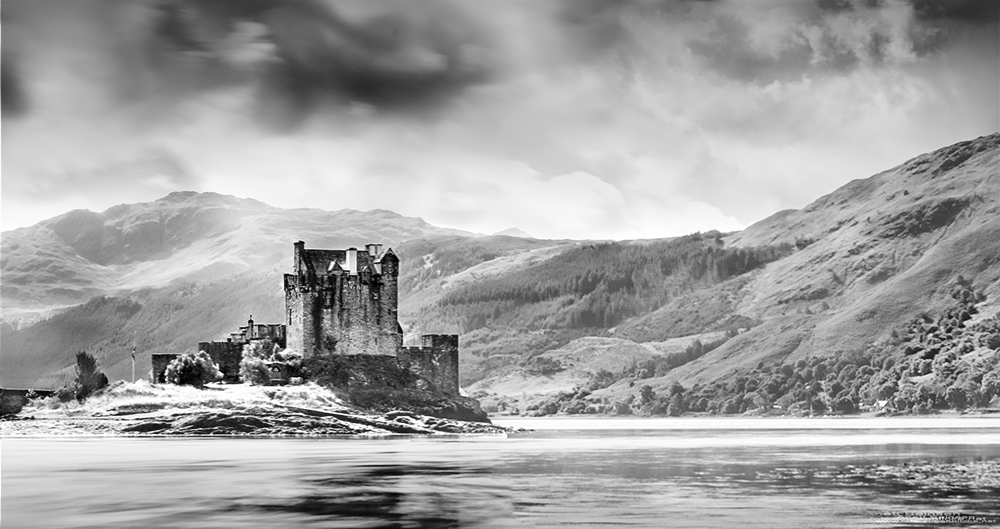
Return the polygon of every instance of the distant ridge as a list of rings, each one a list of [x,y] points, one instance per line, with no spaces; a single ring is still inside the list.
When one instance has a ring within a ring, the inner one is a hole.
[[[0,288],[5,317],[22,309],[40,309],[83,302],[93,296],[148,287],[159,287],[180,281],[216,279],[287,263],[292,241],[303,240],[321,247],[360,247],[371,241],[395,247],[407,240],[443,236],[473,237],[471,232],[434,226],[419,218],[406,217],[387,210],[359,211],[355,210],[281,209],[256,200],[214,193],[178,191],[152,202],[116,205],[100,213],[77,209],[28,227],[3,232],[0,267],[4,280]]]
[[[524,238],[535,238],[526,232],[516,227],[511,227],[504,230],[495,233],[492,235],[504,236],[508,236]]]

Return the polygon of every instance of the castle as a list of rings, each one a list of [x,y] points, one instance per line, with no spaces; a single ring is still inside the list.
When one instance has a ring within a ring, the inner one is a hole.
[[[363,251],[353,248],[340,250],[306,249],[303,240],[294,243],[293,273],[284,275],[285,307],[285,324],[255,324],[251,316],[247,326],[241,327],[225,341],[200,342],[198,348],[208,353],[219,366],[226,382],[238,382],[243,347],[253,341],[266,339],[308,357],[319,354],[354,355],[375,355],[395,358],[398,364],[416,375],[418,388],[435,390],[448,395],[458,395],[458,335],[422,335],[420,347],[403,347],[403,330],[398,321],[398,287],[399,259],[390,248],[383,252],[381,244],[368,244]],[[161,382],[166,366],[178,354],[153,354],[153,381]]]

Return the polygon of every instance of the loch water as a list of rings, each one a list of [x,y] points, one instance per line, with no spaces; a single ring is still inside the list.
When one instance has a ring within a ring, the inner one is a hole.
[[[497,423],[533,430],[504,436],[357,438],[9,438],[0,439],[0,524],[6,528],[247,528],[272,527],[377,528],[640,527],[1000,527],[1000,502],[995,485],[1000,476],[981,475],[952,486],[927,475],[927,487],[869,476],[857,469],[881,469],[984,468],[983,463],[1000,462],[1000,418],[785,419],[738,418],[616,419],[499,419]]]

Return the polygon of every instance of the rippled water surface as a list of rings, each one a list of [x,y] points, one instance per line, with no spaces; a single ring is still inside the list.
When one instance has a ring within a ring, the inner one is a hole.
[[[534,429],[505,437],[358,439],[114,439],[3,439],[0,443],[0,523],[3,527],[80,528],[376,527],[380,528],[463,527],[950,527],[941,516],[969,516],[957,525],[993,527],[1000,525],[999,476],[964,473],[1000,468],[1000,419],[711,419],[512,419],[498,423]],[[932,462],[962,477],[956,484],[927,473],[927,481],[902,482],[866,475],[866,468],[926,472]]]

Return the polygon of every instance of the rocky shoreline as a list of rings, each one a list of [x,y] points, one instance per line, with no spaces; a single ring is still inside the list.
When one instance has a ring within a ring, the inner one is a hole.
[[[261,415],[243,412],[181,412],[153,417],[119,417],[115,418],[93,417],[18,417],[0,422],[0,437],[118,436],[305,436],[359,436],[461,434],[507,434],[508,429],[490,424],[451,420],[400,412],[379,416],[371,416],[301,409],[290,410],[286,413]]]
[[[404,410],[375,413],[359,410],[343,404],[333,393],[317,386],[287,387],[234,387],[202,390],[182,387],[155,386],[139,382],[135,384],[119,384],[83,403],[60,403],[54,397],[30,403],[17,415],[0,421],[0,437],[147,436],[365,436],[466,434],[487,435],[507,434],[509,429],[484,422],[474,422],[431,416]]]

